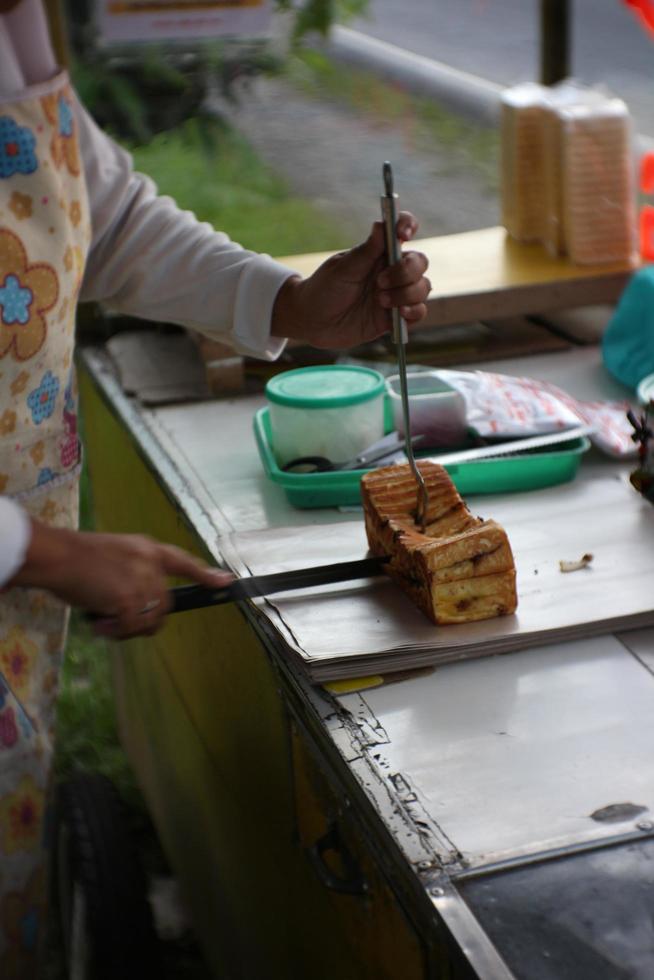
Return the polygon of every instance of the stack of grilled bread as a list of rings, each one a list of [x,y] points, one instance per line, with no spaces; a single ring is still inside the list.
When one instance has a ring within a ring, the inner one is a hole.
[[[435,624],[448,624],[475,621],[513,613],[517,607],[516,574],[512,552],[505,530],[493,521],[485,521],[472,515],[443,467],[424,460],[418,464],[428,492],[429,504],[424,531],[415,523],[418,498],[417,484],[408,464],[376,469],[364,475],[361,485],[368,544],[374,555],[389,555],[388,573]]]

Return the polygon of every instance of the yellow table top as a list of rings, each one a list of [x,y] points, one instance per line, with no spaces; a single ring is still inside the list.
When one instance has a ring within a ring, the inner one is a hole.
[[[553,257],[539,244],[522,244],[510,238],[503,227],[496,227],[414,241],[412,246],[425,253],[429,260],[429,276],[432,282],[426,326],[543,312],[548,310],[616,301],[636,265],[628,262],[610,263],[589,266],[575,265],[565,258]],[[332,252],[288,256],[279,260],[304,276],[309,276]]]

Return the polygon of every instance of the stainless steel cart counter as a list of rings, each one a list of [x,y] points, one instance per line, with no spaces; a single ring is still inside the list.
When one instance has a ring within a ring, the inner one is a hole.
[[[156,638],[125,643],[115,653],[115,677],[122,735],[166,850],[190,903],[197,931],[216,976],[244,980],[418,980],[465,977],[532,980],[609,980],[654,977],[654,629],[643,629],[465,662],[410,676],[388,676],[383,686],[337,694],[313,685],[285,654],[283,640],[253,604],[175,615]],[[81,385],[96,514],[101,529],[150,533],[219,562],[221,535],[297,523],[361,520],[360,515],[329,510],[296,512],[262,472],[250,428],[259,397],[145,410],[123,395],[102,349],[87,349],[82,358]],[[593,347],[493,367],[550,378],[580,397],[616,395]],[[590,453],[569,493],[623,467]]]

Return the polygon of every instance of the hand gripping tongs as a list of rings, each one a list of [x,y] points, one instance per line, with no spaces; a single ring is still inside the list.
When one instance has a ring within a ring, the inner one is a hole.
[[[427,516],[429,499],[425,483],[416,463],[413,451],[410,428],[410,417],[406,362],[406,345],[408,341],[408,332],[406,324],[400,315],[399,308],[392,307],[392,339],[396,346],[406,453],[418,489],[416,515],[416,522],[424,532]],[[396,208],[397,196],[394,192],[392,168],[390,162],[384,162],[383,167],[383,177],[385,192],[381,199],[382,215],[385,231],[387,260],[389,264],[396,264],[401,258],[396,232],[397,216]]]

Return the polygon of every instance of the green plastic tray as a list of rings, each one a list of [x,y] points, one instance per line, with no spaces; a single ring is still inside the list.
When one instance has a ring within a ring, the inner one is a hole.
[[[558,444],[555,448],[514,455],[446,465],[447,470],[461,495],[499,493],[537,489],[572,480],[576,474],[583,454],[591,447],[586,436]],[[291,504],[298,508],[356,505],[361,503],[359,486],[362,475],[368,470],[335,471],[308,474],[286,473],[278,467],[272,450],[269,408],[261,408],[254,416],[254,433],[265,472],[269,479],[283,487]],[[427,453],[432,458],[437,459],[435,453]]]

